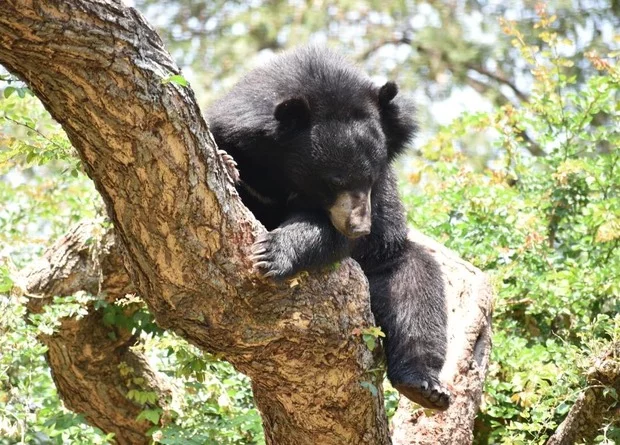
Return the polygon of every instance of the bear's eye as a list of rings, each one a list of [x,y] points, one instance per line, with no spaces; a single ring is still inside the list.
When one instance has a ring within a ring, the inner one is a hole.
[[[357,120],[365,120],[368,116],[368,114],[366,110],[356,108],[352,110],[351,115],[352,119]]]
[[[344,187],[344,180],[343,178],[335,177],[331,177],[327,182],[330,188],[335,189],[340,189]]]

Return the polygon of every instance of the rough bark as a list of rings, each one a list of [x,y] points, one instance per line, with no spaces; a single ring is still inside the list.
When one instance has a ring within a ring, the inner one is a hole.
[[[620,342],[615,342],[603,355],[599,357],[587,373],[587,381],[589,386],[581,393],[565,419],[548,441],[546,445],[571,445],[577,443],[593,443],[595,437],[601,434],[601,426],[606,422],[620,423],[620,407],[618,403],[618,394],[620,394]]]
[[[443,412],[424,411],[420,409],[415,409],[408,400],[401,398],[397,412],[393,420],[393,445],[423,444],[434,445],[461,445],[472,444],[474,421],[482,396],[484,380],[487,371],[491,346],[491,311],[493,295],[491,286],[485,274],[470,264],[461,259],[453,252],[421,234],[411,231],[410,238],[428,248],[442,267],[447,295],[449,314],[449,335],[447,359],[442,374],[442,379],[449,383],[453,397],[451,407]]]
[[[136,342],[136,338],[128,330],[106,326],[102,321],[103,311],[95,311],[92,303],[87,305],[88,314],[83,317],[68,317],[62,319],[60,325],[53,335],[40,335],[40,340],[48,347],[47,358],[58,391],[66,406],[75,412],[82,413],[90,424],[98,427],[107,433],[114,433],[117,444],[148,444],[147,430],[153,425],[148,422],[135,420],[143,408],[126,397],[128,390],[134,386],[129,383],[139,376],[144,382],[138,389],[155,392],[158,396],[160,407],[164,407],[173,394],[163,376],[151,369],[145,357],[140,352],[130,349]],[[56,296],[73,295],[81,291],[104,297],[110,303],[136,291],[122,262],[120,253],[111,231],[102,233],[99,224],[83,223],[72,229],[52,246],[41,259],[35,262],[24,274],[24,290],[29,297],[28,310],[37,314]],[[123,369],[130,369],[132,373],[123,375]],[[136,310],[130,305],[126,311]]]
[[[54,1],[6,0],[0,2],[0,63],[26,81],[54,118],[62,125],[105,202],[134,284],[161,327],[173,330],[207,352],[219,353],[252,379],[256,402],[262,413],[267,442],[280,444],[383,444],[389,441],[381,397],[375,397],[359,383],[368,380],[380,386],[371,372],[373,358],[355,331],[373,324],[369,308],[367,283],[355,262],[345,260],[335,272],[311,274],[292,284],[260,280],[251,272],[249,249],[256,235],[263,229],[238,199],[190,90],[161,80],[179,70],[164,49],[159,38],[138,12],[113,0],[58,0]]]

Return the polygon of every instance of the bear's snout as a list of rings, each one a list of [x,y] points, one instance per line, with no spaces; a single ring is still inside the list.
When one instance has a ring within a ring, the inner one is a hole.
[[[330,220],[336,229],[348,238],[355,239],[369,234],[371,227],[371,213],[370,190],[366,191],[348,192],[340,193],[337,197],[335,202],[329,209]]]

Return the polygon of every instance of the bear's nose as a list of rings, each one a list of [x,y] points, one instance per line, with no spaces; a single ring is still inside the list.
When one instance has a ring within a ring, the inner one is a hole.
[[[353,239],[359,238],[366,235],[370,234],[370,227],[366,228],[356,228],[353,230],[348,231],[347,236],[348,238]]]
[[[365,193],[355,193],[352,200],[353,206],[348,222],[348,231],[350,234],[349,238],[358,238],[369,234],[371,227],[371,216],[370,193],[369,191]]]

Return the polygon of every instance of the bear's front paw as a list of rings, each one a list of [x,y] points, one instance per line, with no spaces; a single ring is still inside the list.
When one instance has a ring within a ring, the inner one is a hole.
[[[262,277],[273,277],[277,279],[283,279],[293,275],[297,272],[294,268],[295,253],[291,244],[285,235],[285,230],[278,228],[270,232],[260,235],[257,239],[252,248],[252,259],[254,263],[254,268]]]

